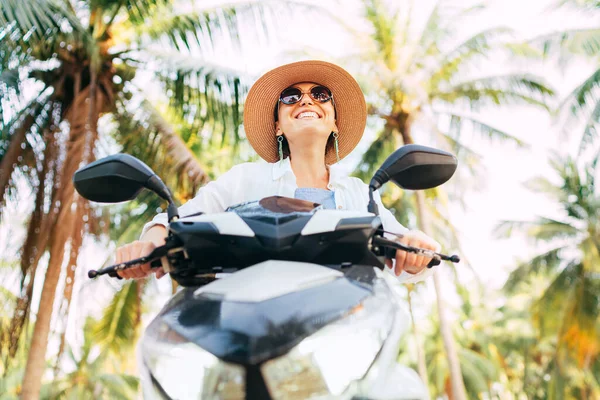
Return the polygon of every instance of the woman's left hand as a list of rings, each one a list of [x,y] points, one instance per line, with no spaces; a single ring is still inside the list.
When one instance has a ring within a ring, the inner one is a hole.
[[[431,258],[413,253],[397,250],[396,253],[395,271],[396,277],[400,275],[403,270],[411,274],[416,274],[422,271],[427,265],[430,262]],[[403,234],[403,237],[395,239],[398,242],[405,245],[431,250],[437,252],[441,250],[441,245],[436,241],[422,232],[417,230],[412,230]],[[392,268],[393,264],[391,259],[386,259],[386,265],[390,268]]]

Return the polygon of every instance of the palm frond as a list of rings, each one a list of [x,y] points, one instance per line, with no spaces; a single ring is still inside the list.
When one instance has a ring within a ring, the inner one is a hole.
[[[580,155],[591,146],[595,144],[599,134],[600,126],[600,101],[598,101],[590,114],[585,126],[584,132],[583,132],[579,147],[579,155]]]
[[[541,35],[529,40],[532,45],[541,48],[545,55],[559,54],[565,56],[575,54],[580,54],[595,57],[600,51],[600,29],[573,29],[564,31]]]
[[[424,25],[419,38],[418,43],[422,53],[425,57],[439,54],[439,39],[447,34],[447,28],[444,28],[442,23],[443,19],[442,14],[442,8],[441,1],[437,0],[434,5]]]
[[[421,56],[439,56],[441,47],[445,41],[454,37],[456,32],[456,27],[460,24],[462,19],[480,11],[486,7],[481,4],[475,4],[469,7],[462,7],[457,10],[453,10],[448,4],[442,1],[436,1],[420,34],[419,40],[417,42],[419,46]]]
[[[215,31],[227,32],[223,36],[235,38],[238,36],[236,21],[236,9],[234,8],[206,11],[176,11],[175,7],[167,2],[149,17],[141,20],[135,19],[131,21],[135,24],[134,30],[136,38],[149,38],[155,41],[167,40],[169,44],[178,50],[191,50],[197,48],[202,53],[210,48],[214,42],[214,35]]]
[[[495,40],[500,37],[512,32],[509,28],[497,27],[482,31],[470,37],[449,51],[439,56],[440,63],[437,63],[435,69],[431,75],[432,86],[435,88],[437,82],[450,80],[467,62],[478,56],[487,57],[495,44]]]
[[[542,335],[551,334],[556,332],[560,332],[560,328],[564,325],[564,318],[567,317],[566,312],[571,306],[572,301],[576,301],[574,297],[577,284],[583,270],[583,265],[580,263],[573,262],[568,264],[552,282],[544,292],[541,298],[536,301],[533,307],[534,316]]]
[[[201,58],[190,57],[163,52],[152,56],[161,63],[161,69],[158,75],[164,86],[166,92],[171,94],[169,99],[170,104],[180,117],[194,126],[198,130],[210,128],[215,134],[211,135],[211,139],[220,138],[222,146],[229,143],[235,146],[241,141],[240,130],[241,126],[242,100],[248,89],[248,83],[253,79],[242,71]]]
[[[170,124],[168,119],[148,101],[144,100],[134,115],[124,111],[117,116],[117,123],[119,128],[115,133],[123,147],[123,151],[133,154],[143,160],[156,172],[163,177],[168,177],[172,183],[170,187],[189,196],[191,193],[195,193],[200,186],[208,180],[207,174],[195,155],[174,126]]]
[[[496,105],[507,105],[512,103],[521,104],[523,103],[535,105],[548,109],[547,100],[556,93],[550,86],[538,77],[529,75],[510,74],[504,75],[478,78],[473,80],[454,83],[449,87],[436,92],[434,90],[430,95],[430,99],[438,99],[448,103],[452,103],[462,100],[468,100],[471,105],[482,105],[489,103]]]
[[[117,3],[117,7],[124,9],[128,16],[128,20],[135,24],[142,24],[149,18],[156,14],[161,7],[169,4],[169,0],[122,0]],[[100,7],[103,4],[99,4]]]
[[[105,395],[113,399],[117,399],[128,400],[135,396],[139,385],[139,381],[136,377],[124,374],[102,374],[96,378],[97,384],[101,386],[104,390]]]
[[[548,274],[557,270],[564,263],[561,253],[567,247],[563,246],[559,246],[536,256],[519,264],[510,274],[503,287],[506,292],[510,294],[514,293],[520,285],[526,282],[532,276],[538,274]]]
[[[58,44],[56,39],[63,40],[68,37],[78,40],[90,41],[91,38],[76,16],[58,2],[49,0],[31,0],[24,2],[17,0],[0,0],[0,45],[18,52],[25,49],[42,48],[58,49]]]
[[[579,230],[569,223],[555,220],[550,218],[539,217],[534,221],[503,221],[496,225],[494,229],[494,235],[497,237],[510,237],[515,229],[518,232],[525,233],[526,235],[541,241],[549,241],[559,239],[576,238],[579,234]]]
[[[380,0],[369,0],[364,2],[366,19],[371,25],[373,29],[373,40],[377,48],[378,53],[390,71],[395,71],[395,67],[397,62],[397,56],[395,53],[396,45],[395,41],[397,37],[396,24],[397,11],[393,11]]]
[[[20,86],[19,69],[10,69],[2,71],[0,68],[0,93],[3,97],[8,94],[8,91],[5,89],[14,90],[17,95],[20,93]],[[0,116],[1,119],[1,113]]]
[[[566,194],[562,187],[559,186],[544,177],[535,177],[528,180],[524,183],[524,187],[533,192],[543,194],[556,201],[562,201],[566,199]]]
[[[102,316],[93,330],[94,334],[95,342],[101,344],[104,348],[113,352],[116,354],[132,345],[135,341],[139,328],[141,314],[139,292],[139,285],[143,285],[143,281],[132,281],[125,284],[115,295],[112,301],[104,311]]]
[[[542,217],[537,220],[535,225],[530,227],[528,234],[542,241],[548,241],[558,239],[575,239],[580,233],[579,229],[568,222],[564,222],[549,218]]]
[[[579,114],[592,107],[597,107],[597,104],[600,103],[600,69],[598,69],[589,76],[568,95],[563,102],[562,107],[567,107],[575,117],[579,115]]]
[[[119,245],[130,243],[137,239],[144,225],[154,217],[158,210],[165,207],[164,200],[150,192],[143,192],[134,200],[124,205],[123,209],[113,210],[114,215],[119,215],[118,221],[115,217],[110,224],[110,237]],[[180,201],[178,192],[175,192],[175,198]],[[169,179],[163,179],[168,186]]]
[[[394,151],[396,146],[395,145],[394,134],[392,130],[388,129],[384,129],[371,144],[364,154],[361,162],[356,169],[356,173],[358,177],[364,180],[371,178],[378,167],[382,164],[386,157]]]
[[[488,392],[489,386],[498,376],[498,370],[494,363],[485,356],[472,350],[462,347],[459,354],[461,368],[466,389],[469,393],[471,398],[477,398],[482,393]]]
[[[474,128],[475,132],[478,132],[487,137],[492,141],[496,140],[503,143],[510,142],[520,146],[525,146],[525,143],[520,139],[503,130],[494,127],[482,121],[471,115],[454,112],[447,114],[450,116],[451,120],[450,126],[455,130],[459,131],[463,129],[466,122]]]

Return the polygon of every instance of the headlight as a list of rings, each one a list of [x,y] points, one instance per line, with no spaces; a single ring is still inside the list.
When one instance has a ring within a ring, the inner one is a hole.
[[[245,369],[241,366],[224,362],[176,333],[162,322],[158,330],[164,330],[164,335],[156,331],[144,337],[141,343],[140,349],[142,361],[142,368],[147,370],[142,372],[142,377],[151,382],[142,382],[144,389],[144,398],[149,399],[162,398],[183,399],[237,400],[245,399]]]
[[[369,369],[389,334],[395,315],[391,304],[389,291],[380,284],[375,296],[370,297],[352,311],[344,318],[320,330],[300,343],[286,355],[266,362],[261,368],[268,389],[273,399],[287,399],[291,400],[325,398],[341,395],[350,389],[352,382],[362,378]]]

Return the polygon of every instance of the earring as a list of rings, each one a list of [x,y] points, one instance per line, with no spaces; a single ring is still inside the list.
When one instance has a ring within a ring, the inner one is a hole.
[[[339,156],[338,137],[339,136],[338,132],[334,132],[336,131],[332,132],[334,139],[334,145],[336,156],[337,162],[341,161],[340,160]]]
[[[281,162],[283,159],[283,150],[282,148],[283,136],[278,136],[277,138],[278,144],[278,148],[279,158]]]

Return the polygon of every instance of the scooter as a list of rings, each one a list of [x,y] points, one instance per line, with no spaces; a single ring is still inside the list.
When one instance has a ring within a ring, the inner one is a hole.
[[[110,203],[134,199],[144,187],[166,199],[169,224],[167,242],[147,256],[87,273],[91,279],[104,274],[120,279],[116,272],[149,261],[153,267],[162,266],[182,288],[168,302],[146,329],[138,348],[142,390],[146,399],[330,399],[415,400],[428,398],[426,389],[415,371],[396,362],[401,338],[409,327],[410,319],[402,301],[395,292],[384,263],[386,257],[392,258],[397,250],[423,254],[431,257],[430,268],[444,260],[458,263],[459,258],[401,244],[385,238],[373,192],[390,180],[406,190],[422,190],[443,184],[454,174],[458,160],[449,153],[424,146],[405,145],[388,157],[369,184],[369,208],[364,211],[325,210],[318,204],[297,199],[275,196],[230,207],[226,212],[180,217],[169,190],[156,174],[140,160],[125,154],[111,155],[79,169],[74,176],[75,188],[83,197],[92,201]]]

